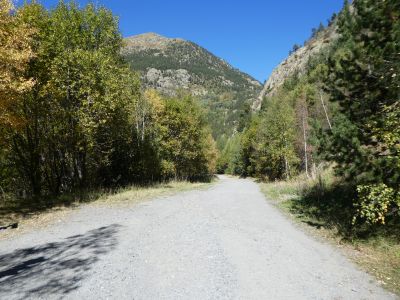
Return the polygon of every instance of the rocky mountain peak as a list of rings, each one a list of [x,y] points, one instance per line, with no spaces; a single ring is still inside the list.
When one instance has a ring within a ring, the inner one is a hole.
[[[209,112],[209,118],[215,139],[225,134],[229,136],[235,131],[242,111],[252,104],[260,93],[262,87],[261,83],[249,75],[234,68],[228,63],[197,44],[193,42],[177,38],[168,38],[155,33],[145,33],[125,39],[125,46],[122,53],[132,69],[139,72],[141,76],[143,87],[155,89],[164,95],[171,96],[175,95],[178,90],[184,90],[196,96],[198,100]]]
[[[169,46],[175,43],[184,42],[184,40],[179,38],[169,38],[158,34],[153,32],[148,32],[150,33],[145,33],[125,38],[125,43],[124,52],[139,51],[149,49],[165,50]]]

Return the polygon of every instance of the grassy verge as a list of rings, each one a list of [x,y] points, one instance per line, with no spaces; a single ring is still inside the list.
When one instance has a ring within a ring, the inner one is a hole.
[[[351,204],[352,192],[329,172],[325,172],[320,178],[315,180],[299,177],[289,181],[282,182],[260,183],[261,189],[268,199],[303,228],[312,234],[338,246],[354,261],[366,271],[377,278],[379,282],[389,290],[400,295],[400,241],[399,228],[395,226],[378,228],[372,232],[362,228],[355,231],[351,224]]]
[[[30,201],[23,202],[10,199],[0,201],[0,226],[4,226],[13,223],[18,223],[18,232],[22,229],[35,229],[53,222],[64,217],[74,209],[83,204],[108,205],[130,205],[135,204],[152,199],[156,197],[172,195],[176,193],[198,189],[203,189],[209,187],[216,182],[216,178],[210,182],[201,182],[173,181],[165,183],[160,183],[149,186],[132,186],[111,191],[107,190],[96,191],[88,193],[83,193],[79,195],[73,195],[63,196],[56,199],[42,199],[36,202]],[[15,230],[0,230],[0,236],[8,236],[15,232]]]
[[[215,183],[215,181],[207,182],[199,182],[177,181],[170,181],[172,182],[158,184],[148,187],[133,186],[128,188],[124,188],[117,191],[113,193],[106,193],[101,195],[97,197],[96,202],[100,204],[106,203],[109,204],[132,204],[141,202],[161,196],[167,196],[172,195],[176,193],[181,192],[198,189],[206,188]]]

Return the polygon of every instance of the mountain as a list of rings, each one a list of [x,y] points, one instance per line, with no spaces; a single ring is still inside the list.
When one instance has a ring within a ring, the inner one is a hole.
[[[299,48],[291,54],[273,70],[270,76],[266,81],[256,101],[254,101],[252,107],[253,111],[258,111],[261,107],[262,102],[264,98],[275,94],[278,89],[286,80],[295,75],[301,76],[307,69],[307,65],[311,57],[315,56],[329,46],[338,36],[336,29],[336,25],[332,23],[332,25],[315,33],[315,35],[306,42],[304,46]]]
[[[262,84],[250,76],[240,71],[202,47],[192,42],[177,38],[169,38],[153,33],[147,33],[125,38],[123,54],[133,69],[140,72],[144,86],[148,88],[153,88],[166,95],[172,96],[179,90],[186,90],[196,96],[208,111],[208,116],[212,129],[215,139],[225,139],[238,129],[241,115],[245,114],[256,99],[262,88]]]

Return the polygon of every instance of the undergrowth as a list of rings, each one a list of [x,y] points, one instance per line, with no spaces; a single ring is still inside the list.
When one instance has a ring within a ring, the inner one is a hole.
[[[354,187],[335,177],[332,170],[327,169],[314,179],[309,179],[303,175],[287,181],[260,183],[261,189],[273,203],[307,228],[320,235],[350,250],[349,255],[356,262],[377,278],[379,282],[390,290],[400,295],[400,221],[396,218],[391,219],[384,225],[352,224],[352,219],[355,212],[353,201],[356,196]]]

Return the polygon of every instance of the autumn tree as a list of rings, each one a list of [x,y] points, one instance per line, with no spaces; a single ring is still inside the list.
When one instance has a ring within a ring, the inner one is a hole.
[[[27,78],[25,74],[29,61],[34,55],[32,48],[32,35],[36,32],[34,28],[30,27],[21,19],[20,15],[12,13],[14,9],[13,4],[10,0],[0,0],[0,126],[10,126],[15,127],[20,125],[21,121],[13,110],[13,106],[21,98],[21,94],[33,87],[34,82],[32,78]]]
[[[26,184],[30,193],[37,197],[43,194],[57,194],[100,185],[116,184],[122,181],[127,182],[126,174],[132,159],[122,163],[122,159],[131,157],[122,148],[129,149],[132,117],[136,102],[140,94],[138,77],[129,70],[120,57],[120,50],[122,43],[117,21],[110,11],[90,5],[81,10],[73,3],[66,4],[61,1],[53,11],[47,11],[39,4],[34,2],[23,6],[17,11],[16,16],[38,30],[34,34],[34,46],[36,55],[30,62],[25,74],[35,79],[35,87],[24,92],[19,105],[14,105],[14,110],[24,122],[20,130],[8,130],[7,137],[12,146],[10,157],[20,175],[22,184]]]
[[[161,114],[160,119],[160,149],[162,173],[165,177],[188,178],[205,177],[215,172],[216,152],[216,148],[209,129],[205,122],[205,117],[199,106],[195,103],[192,97],[188,95],[184,95],[179,98],[166,99],[164,109]]]

